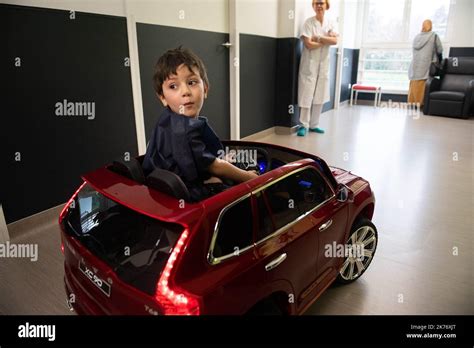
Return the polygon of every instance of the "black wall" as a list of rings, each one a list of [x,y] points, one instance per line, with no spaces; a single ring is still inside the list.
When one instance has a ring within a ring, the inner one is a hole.
[[[347,100],[350,100],[350,91],[349,84],[352,85],[357,83],[357,78],[359,59],[360,49],[351,49],[343,48],[343,65],[341,79],[341,94],[340,101],[341,103]]]
[[[137,154],[137,143],[132,98],[130,71],[124,62],[128,54],[127,30],[125,18],[75,12],[75,19],[70,19],[69,11],[0,5],[0,31],[2,46],[0,57],[1,95],[0,155],[1,171],[0,197],[7,223],[17,220],[65,202],[81,182],[80,175],[105,164],[128,151],[132,156]],[[57,116],[55,104],[65,99],[69,102],[95,102],[95,118],[90,120],[84,116]],[[21,58],[21,66],[15,67],[16,57]],[[16,162],[18,152],[22,159]]]
[[[276,64],[275,105],[275,126],[291,127],[297,124],[299,119],[299,109],[297,103],[297,91],[299,66],[302,44],[300,40],[296,38],[281,38],[277,40]]]
[[[276,76],[277,72],[276,67],[277,39],[263,36],[240,34],[240,136],[244,137],[263,130],[273,127],[275,124],[275,96]]]
[[[220,44],[228,41],[228,34],[148,24],[137,23],[137,32],[140,68],[141,85],[143,102],[146,137],[147,142],[160,115],[163,110],[161,103],[157,98],[153,86],[153,79],[154,67],[159,57],[166,51],[180,46],[191,49],[202,59],[206,67],[210,86],[208,97],[204,103],[201,115],[206,116],[215,132],[223,139],[230,138],[229,62],[229,50]]]

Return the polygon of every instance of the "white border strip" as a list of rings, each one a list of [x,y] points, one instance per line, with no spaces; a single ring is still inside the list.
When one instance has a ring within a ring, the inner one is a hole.
[[[145,154],[146,150],[146,142],[143,107],[140,73],[138,48],[136,28],[136,22],[134,16],[128,13],[129,9],[125,2],[126,9],[127,31],[129,49],[130,63],[130,68],[132,88],[133,99],[136,129],[138,150],[138,154],[141,155]]]
[[[237,0],[229,0],[229,40],[232,45],[229,50],[230,88],[230,136],[232,140],[240,140],[240,42],[239,37],[240,33],[238,25],[238,7]]]
[[[8,229],[4,215],[2,206],[0,203],[0,243],[4,243],[10,240],[9,236]]]

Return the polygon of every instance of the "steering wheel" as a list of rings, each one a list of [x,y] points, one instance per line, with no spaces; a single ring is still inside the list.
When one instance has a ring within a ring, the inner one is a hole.
[[[243,150],[253,153],[255,150],[257,154],[256,158],[250,158],[250,162],[237,161],[234,165],[239,168],[245,170],[254,170],[260,175],[268,171],[270,164],[270,157],[267,151],[263,149],[259,148],[246,148]],[[263,156],[264,163],[260,162],[259,164],[259,158],[261,159]],[[251,157],[250,155],[246,158]]]

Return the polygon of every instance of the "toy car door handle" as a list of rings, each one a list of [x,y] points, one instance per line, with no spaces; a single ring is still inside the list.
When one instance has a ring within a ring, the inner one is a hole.
[[[287,257],[287,255],[288,254],[284,253],[274,260],[270,262],[270,263],[265,266],[266,271],[269,271],[275,268],[281,264]]]
[[[331,226],[333,221],[331,220],[328,221],[320,226],[319,229],[319,231],[323,231],[330,227]]]

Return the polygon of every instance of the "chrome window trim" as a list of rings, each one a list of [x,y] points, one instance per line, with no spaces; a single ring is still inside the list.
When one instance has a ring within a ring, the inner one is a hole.
[[[253,244],[256,246],[270,239],[275,237],[280,234],[285,230],[291,227],[298,222],[324,205],[331,200],[336,197],[331,185],[327,181],[324,175],[319,172],[314,166],[310,165],[298,169],[290,173],[288,173],[274,181],[256,189],[257,190],[252,191],[252,196],[259,192],[265,189],[281,180],[285,179],[291,175],[295,174],[307,169],[316,171],[316,172],[324,181],[332,194],[331,196],[321,203],[305,213],[301,215],[294,220],[283,226],[278,229],[271,234]]]
[[[219,214],[215,225],[213,234],[207,256],[208,262],[212,265],[216,265],[226,260],[239,255],[264,242],[278,235],[321,207],[331,200],[336,197],[331,185],[328,182],[324,175],[319,172],[314,166],[308,165],[286,174],[272,182],[266,184],[248,193],[225,206]],[[301,215],[291,222],[280,228],[271,234],[260,240],[239,251],[237,255],[233,253],[218,257],[217,258],[213,256],[213,252],[223,214],[232,207],[242,201],[278,182],[294,174],[307,169],[316,171],[323,179],[332,194],[330,197],[312,209]]]
[[[253,244],[256,246],[270,239],[275,237],[283,232],[287,229],[291,227],[298,222],[324,205],[330,201],[335,197],[334,193],[333,195],[318,205],[297,218],[291,222],[281,227],[277,230],[271,234]]]
[[[308,165],[303,167],[286,174],[279,178],[274,181],[267,183],[264,185],[252,191],[252,195],[260,191],[265,189],[270,186],[292,175],[308,169],[316,171],[318,175],[320,175],[326,184],[329,189],[329,191],[333,193],[334,196],[336,194],[335,193],[330,183],[328,182],[326,177],[318,171],[318,169],[311,165]]]
[[[218,216],[214,229],[213,235],[211,241],[210,247],[207,256],[207,260],[211,265],[215,265],[220,263],[225,260],[239,255],[253,248],[254,244],[253,242],[248,246],[240,250],[237,255],[233,253],[227,254],[223,256],[218,257],[214,257],[213,253],[223,215],[231,208],[235,205],[246,199],[251,197],[251,192],[240,197],[227,205],[221,210]],[[252,233],[253,235],[253,228]]]

